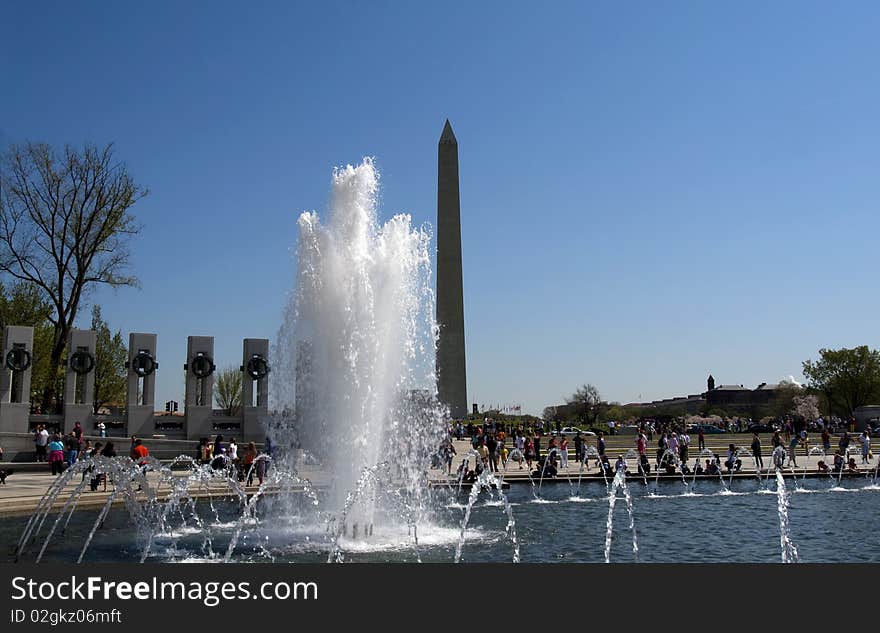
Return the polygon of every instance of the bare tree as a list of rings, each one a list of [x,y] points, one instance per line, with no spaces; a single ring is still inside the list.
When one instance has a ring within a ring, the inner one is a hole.
[[[242,372],[237,368],[233,367],[229,367],[218,372],[214,385],[215,393],[214,395],[217,406],[226,411],[227,415],[232,416],[237,415],[242,405]]]
[[[68,146],[60,153],[44,144],[11,145],[3,155],[0,176],[0,273],[34,284],[54,308],[49,318],[54,329],[49,362],[54,367],[61,366],[68,334],[75,321],[81,301],[95,285],[104,284],[115,287],[137,285],[137,278],[123,274],[129,263],[128,239],[140,230],[128,210],[148,192],[136,184],[123,164],[114,160],[112,143],[100,148],[87,144],[81,151]],[[43,404],[47,407],[54,394],[43,393]]]
[[[602,401],[598,390],[593,384],[584,384],[582,387],[578,388],[574,394],[568,399],[568,403],[574,406],[585,422],[592,424],[596,423],[600,414],[606,403]]]

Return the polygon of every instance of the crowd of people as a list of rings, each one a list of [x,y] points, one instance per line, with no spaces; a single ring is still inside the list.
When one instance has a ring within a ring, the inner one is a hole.
[[[238,445],[234,437],[227,442],[221,433],[212,441],[206,437],[201,438],[198,450],[197,460],[203,465],[210,464],[214,470],[229,469],[234,471],[238,481],[246,481],[246,485],[252,485],[255,477],[261,486],[264,482],[269,463],[268,459],[258,459],[260,454],[254,441],[249,442],[240,455]],[[264,452],[267,456],[271,455],[271,441],[267,438]]]
[[[40,462],[49,462],[53,475],[60,473],[64,468],[75,464],[84,452],[93,450],[90,441],[84,439],[84,434],[81,424],[77,421],[71,431],[66,435],[56,432],[51,435],[43,425],[38,425],[33,432],[33,440],[35,447],[35,461]]]
[[[575,464],[589,472],[591,459],[609,477],[621,469],[629,475],[627,460],[622,453],[612,465],[607,454],[605,433],[600,431],[595,434],[595,450],[588,449],[588,440],[593,438],[578,431],[570,438],[558,430],[548,438],[544,436],[543,429],[506,425],[487,418],[482,425],[454,423],[440,448],[434,466],[444,468],[451,477],[456,454],[453,439],[463,440],[467,437],[477,457],[472,465],[469,455],[463,458],[455,474],[461,481],[475,481],[484,470],[496,472],[510,468],[509,461],[515,462],[518,470],[526,468],[534,476],[551,478],[569,466],[569,450],[573,447]],[[706,450],[706,437],[702,427],[697,428],[694,439],[682,424],[649,421],[638,426],[634,440],[638,474],[647,475],[654,469],[670,474],[718,475],[739,472],[743,466],[743,457],[753,457],[754,466],[760,471],[765,471],[763,443],[758,432],[754,432],[748,449],[729,442],[725,456]],[[783,421],[781,428],[773,433],[769,449],[774,468],[800,468],[796,454],[802,449],[804,455],[811,455],[809,425],[796,426],[789,421]],[[851,435],[844,424],[831,465],[822,458],[816,466],[822,472],[858,471],[855,457],[848,456],[851,448],[859,448],[862,465],[869,465],[872,459],[870,430],[864,430],[858,435]],[[831,457],[834,423],[820,424],[821,456]],[[698,455],[691,467],[688,463],[693,440],[697,445]],[[649,444],[657,436],[654,463],[649,457]]]
[[[568,468],[570,447],[574,449],[575,459],[578,463],[585,462],[587,451],[586,436],[578,432],[571,438],[558,432],[547,439],[546,447],[543,446],[544,436],[542,427],[510,426],[487,419],[483,425],[464,424],[460,423],[454,425],[440,447],[435,465],[445,467],[447,475],[451,475],[456,453],[452,439],[462,440],[467,433],[471,447],[477,456],[475,463],[470,464],[470,454],[463,459],[456,472],[461,481],[474,481],[485,470],[496,472],[508,468],[510,461],[514,462],[519,470],[526,469],[535,476],[552,478],[556,476],[560,468]],[[601,432],[597,442],[599,449],[598,462],[607,461]]]
[[[38,425],[33,432],[35,461],[49,463],[52,475],[58,475],[65,469],[84,459],[89,459],[97,455],[114,458],[117,454],[112,441],[92,443],[84,434],[81,424],[77,422],[67,435],[57,432],[50,434],[44,425]],[[238,479],[250,486],[256,478],[261,485],[265,479],[272,447],[268,437],[262,454],[254,442],[249,442],[241,452],[235,438],[226,441],[222,435],[217,435],[213,441],[208,438],[201,438],[196,459],[199,464],[210,464],[215,470],[228,469],[233,471]],[[141,439],[132,434],[129,452],[129,457],[146,471],[149,451]],[[102,475],[92,480],[91,490],[97,490],[102,480],[106,491],[106,478]],[[93,470],[89,468],[84,471],[84,477]],[[258,459],[264,453],[268,458]]]

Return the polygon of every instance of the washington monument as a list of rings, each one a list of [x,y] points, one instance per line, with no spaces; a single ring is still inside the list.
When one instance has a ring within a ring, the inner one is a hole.
[[[439,326],[439,337],[436,364],[439,400],[448,406],[452,419],[464,419],[468,414],[467,405],[461,239],[458,159],[457,140],[447,119],[439,141],[438,154],[437,260],[437,322]]]

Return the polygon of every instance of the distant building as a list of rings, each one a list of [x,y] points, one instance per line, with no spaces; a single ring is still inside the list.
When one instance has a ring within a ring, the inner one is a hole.
[[[772,406],[779,394],[780,384],[761,383],[755,389],[747,388],[742,385],[719,385],[705,393],[706,404],[709,410],[716,408],[732,412],[740,412],[738,410],[759,408]]]
[[[855,431],[861,431],[869,426],[873,427],[880,423],[880,405],[866,405],[864,406],[858,407],[854,410],[855,424]]]
[[[707,378],[706,392],[646,402],[628,403],[624,407],[656,410],[657,415],[682,413],[691,414],[710,412],[714,409],[722,410],[728,414],[752,417],[761,417],[774,414],[774,407],[783,390],[790,388],[788,383],[762,383],[754,388],[746,387],[742,384],[716,384],[715,378],[711,375]]]

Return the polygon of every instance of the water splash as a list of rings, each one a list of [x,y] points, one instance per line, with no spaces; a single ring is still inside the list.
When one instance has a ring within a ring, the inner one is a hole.
[[[435,324],[430,252],[431,232],[425,228],[413,228],[410,216],[400,213],[381,225],[378,219],[379,173],[372,160],[366,157],[360,165],[335,169],[333,175],[330,202],[325,224],[314,211],[300,214],[295,288],[278,334],[272,378],[273,408],[285,413],[273,420],[271,432],[284,444],[293,439],[335,474],[327,502],[329,512],[340,513],[363,470],[386,460],[393,465],[392,478],[403,486],[418,505],[425,506],[426,489],[424,471],[444,432],[443,411],[436,399],[435,368],[437,328]],[[358,523],[371,523],[371,509],[364,503]]]
[[[625,470],[618,470],[612,482],[608,497],[609,509],[606,522],[606,526],[605,549],[604,554],[606,563],[611,563],[611,547],[613,535],[613,517],[618,488],[623,490],[629,516],[629,527],[632,533],[632,548],[634,561],[638,563],[638,542],[634,519],[633,504],[632,499],[625,480]]]
[[[779,519],[781,550],[781,558],[783,563],[794,563],[798,562],[798,553],[797,548],[790,536],[789,515],[788,517],[789,502],[784,479],[781,470],[776,468],[777,490],[777,506]]]
[[[515,528],[515,522],[512,507],[502,489],[502,481],[494,476],[488,468],[483,468],[478,477],[472,484],[468,499],[461,522],[459,539],[455,549],[454,563],[460,563],[466,536],[466,531],[470,518],[472,509],[482,490],[490,490],[497,489],[503,503],[504,509],[507,520],[505,531],[513,547],[512,563],[520,563],[520,550]]]

